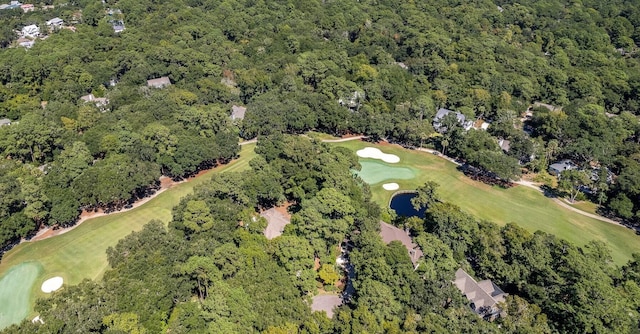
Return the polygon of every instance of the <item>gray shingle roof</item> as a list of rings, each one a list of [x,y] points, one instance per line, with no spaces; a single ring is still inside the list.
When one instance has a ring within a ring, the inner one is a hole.
[[[232,107],[232,111],[231,116],[232,120],[240,120],[244,119],[246,111],[246,107],[234,105]]]
[[[472,306],[475,312],[483,316],[494,316],[500,313],[500,310],[497,304],[504,301],[507,294],[502,291],[499,287],[489,280],[478,282],[461,268],[456,271],[454,283],[466,298],[473,304]]]
[[[394,226],[381,221],[380,224],[380,235],[385,243],[387,244],[393,241],[399,241],[406,247],[409,252],[409,255],[414,266],[416,265],[418,260],[422,257],[423,253],[418,245],[413,242],[409,234],[401,229]]]

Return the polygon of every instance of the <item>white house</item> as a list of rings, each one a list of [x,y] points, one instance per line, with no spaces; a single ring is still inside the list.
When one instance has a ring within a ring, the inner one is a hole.
[[[40,34],[40,30],[38,26],[33,24],[31,25],[29,25],[22,28],[22,35],[23,37],[27,37],[34,38],[39,36]]]
[[[57,17],[50,20],[46,21],[46,25],[51,29],[55,29],[59,28],[63,26],[64,22],[63,20]]]

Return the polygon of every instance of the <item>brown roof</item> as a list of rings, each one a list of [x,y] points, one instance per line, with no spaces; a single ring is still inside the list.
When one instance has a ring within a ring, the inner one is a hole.
[[[380,224],[380,235],[385,243],[387,244],[393,241],[399,241],[406,247],[409,252],[410,257],[413,264],[416,265],[418,260],[422,257],[423,253],[418,245],[413,242],[409,234],[401,229],[394,226],[381,221]]]
[[[499,287],[489,280],[478,282],[462,269],[461,268],[456,271],[454,283],[463,294],[473,305],[474,311],[479,314],[485,316],[494,316],[501,312],[496,305],[504,301],[507,294],[502,291]]]

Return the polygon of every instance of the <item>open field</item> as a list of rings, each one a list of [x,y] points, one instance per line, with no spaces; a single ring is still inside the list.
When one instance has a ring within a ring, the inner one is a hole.
[[[36,283],[36,279],[42,271],[42,267],[38,264],[34,262],[27,262],[16,266],[6,273],[0,281],[0,329],[4,328],[25,318],[28,314],[30,310],[30,300],[29,295],[32,286],[40,287]]]
[[[386,164],[390,169],[390,176],[394,168],[404,167],[416,170],[416,177],[412,179],[395,179],[387,178],[383,181],[371,184],[374,201],[382,206],[387,207],[393,192],[382,189],[382,183],[395,182],[400,185],[400,190],[412,190],[430,180],[440,183],[439,192],[442,198],[459,206],[465,211],[479,218],[488,220],[503,225],[509,222],[514,222],[532,232],[539,230],[556,235],[580,246],[594,239],[604,241],[611,250],[614,261],[620,265],[629,260],[633,252],[640,252],[640,237],[636,236],[632,230],[586,217],[561,207],[534,189],[522,186],[505,189],[490,186],[470,179],[457,170],[454,164],[442,158],[429,153],[404,149],[399,146],[386,144],[379,145],[358,141],[335,143],[355,151],[370,146],[380,148],[383,152],[398,155],[401,161],[396,164]],[[372,159],[361,159],[361,162],[374,162],[381,165],[386,163]]]
[[[12,267],[25,262],[32,261],[43,268],[37,276],[34,284],[27,290],[30,294],[28,306],[30,311],[36,298],[46,295],[40,291],[40,285],[45,279],[55,276],[60,276],[64,278],[65,285],[75,285],[85,278],[97,279],[104,273],[108,266],[106,255],[106,249],[111,246],[115,246],[118,241],[134,231],[138,231],[151,220],[156,219],[168,223],[171,218],[171,209],[178,204],[181,198],[192,192],[193,188],[209,179],[213,173],[232,171],[240,171],[248,168],[248,163],[255,155],[254,150],[255,144],[241,146],[240,158],[226,165],[218,167],[198,177],[170,188],[138,208],[121,213],[113,214],[88,220],[76,228],[66,233],[50,238],[35,242],[23,243],[6,253],[0,264],[0,275],[5,275]],[[0,315],[10,305],[0,303]],[[4,287],[4,281],[0,281],[0,292]],[[14,298],[19,298],[18,293],[14,293]]]

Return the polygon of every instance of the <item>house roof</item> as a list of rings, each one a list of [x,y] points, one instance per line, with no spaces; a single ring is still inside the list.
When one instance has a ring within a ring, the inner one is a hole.
[[[86,103],[88,102],[92,102],[98,106],[108,105],[109,101],[107,98],[101,97],[103,98],[96,97],[92,94],[88,94],[79,98]]]
[[[63,22],[63,20],[57,17],[47,21],[46,24],[49,25],[55,25],[62,24]]]
[[[435,118],[434,116],[434,121],[438,121],[440,120],[450,113],[455,113],[457,118],[460,123],[465,122],[466,118],[465,115],[459,112],[450,110],[444,108],[440,108],[437,112]]]
[[[568,160],[564,160],[560,161],[550,165],[549,168],[555,171],[560,172],[567,170],[571,170],[576,168],[575,164],[572,161]]]
[[[510,149],[510,141],[505,139],[500,139],[498,142],[498,144],[503,151],[508,152]]]
[[[399,228],[389,224],[381,221],[380,224],[380,235],[385,243],[387,244],[393,241],[399,241],[406,247],[409,252],[410,257],[413,264],[416,265],[420,257],[422,257],[423,253],[418,245],[413,242],[409,234],[405,231]]]
[[[276,208],[272,208],[259,214],[267,220],[268,224],[264,232],[266,239],[272,239],[279,236],[283,233],[285,226],[290,223],[290,218],[276,210]]]
[[[171,85],[171,81],[170,80],[168,77],[159,77],[161,78],[152,79],[147,81],[147,85],[150,87],[160,88]]]
[[[0,126],[6,125],[10,125],[11,124],[11,120],[7,118],[4,118],[0,119]]]
[[[232,120],[240,120],[244,119],[246,111],[246,107],[234,105],[232,107],[232,111],[231,116]]]
[[[32,25],[24,26],[22,29],[23,32],[31,30],[35,31],[39,31],[39,27],[37,25],[33,24]]]
[[[462,126],[465,130],[469,130],[473,125],[473,121],[467,121],[465,115],[457,111],[454,111],[443,108],[440,108],[437,112],[433,120],[433,125],[436,130],[441,130],[440,122],[444,117],[450,113],[455,113],[456,117],[458,121]]]
[[[479,314],[486,315],[496,314],[500,311],[497,308],[497,303],[504,301],[507,294],[502,291],[499,287],[489,280],[485,280],[478,282],[461,268],[456,271],[454,283],[462,293],[473,305],[475,311]]]

